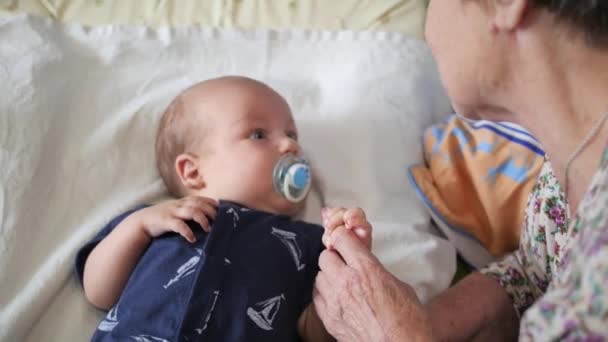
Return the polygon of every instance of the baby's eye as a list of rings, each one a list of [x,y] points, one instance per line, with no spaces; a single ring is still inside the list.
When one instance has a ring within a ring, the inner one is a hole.
[[[266,137],[266,133],[264,130],[260,129],[256,129],[250,134],[249,138],[253,140],[258,140],[265,139]]]
[[[298,134],[294,131],[289,131],[288,133],[287,131],[287,136],[292,139],[296,141],[298,140]]]

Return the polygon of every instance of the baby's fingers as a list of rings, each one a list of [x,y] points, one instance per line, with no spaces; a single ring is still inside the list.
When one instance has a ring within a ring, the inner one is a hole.
[[[372,227],[370,223],[364,218],[353,218],[345,220],[345,224],[346,228],[350,229],[354,229],[356,228],[371,231]]]
[[[191,243],[192,243],[196,242],[196,238],[194,234],[188,225],[183,221],[179,219],[172,219],[174,220],[170,220],[169,226],[171,230],[179,234]]]
[[[216,200],[210,198],[197,196],[193,196],[186,198],[184,206],[188,207],[192,207],[196,208],[200,210],[208,217],[212,219],[216,218],[218,204]]]
[[[332,250],[333,248],[333,244],[331,236],[333,231],[330,231],[326,229],[322,237],[322,242],[328,250]],[[336,228],[336,229],[341,227],[346,228],[342,225],[337,227]]]
[[[193,220],[199,224],[203,229],[204,231],[209,232],[209,221],[202,209],[198,207],[192,206],[182,206],[175,209],[174,216],[183,220]]]
[[[345,208],[328,208],[324,210],[322,215],[323,217],[323,224],[326,230],[333,231],[335,228],[344,224],[344,217]]]
[[[196,211],[193,215],[192,219],[200,225],[203,230],[203,231],[208,232],[210,231],[210,225],[209,220],[205,214],[206,213],[204,213],[200,211]]]
[[[372,227],[367,219],[365,214],[363,210],[358,208],[347,210],[344,215],[344,219],[346,228],[352,230],[359,239],[369,248],[371,248],[372,232]]]
[[[367,223],[367,219],[364,211],[360,208],[352,208],[354,209],[349,209],[345,211],[344,216],[344,220],[347,226],[352,227],[363,224],[363,223]]]
[[[361,230],[366,230],[371,232],[372,227],[367,219],[363,210],[357,208],[355,209],[351,209],[346,211],[344,215],[344,219],[345,225],[348,229],[352,229],[357,228]]]

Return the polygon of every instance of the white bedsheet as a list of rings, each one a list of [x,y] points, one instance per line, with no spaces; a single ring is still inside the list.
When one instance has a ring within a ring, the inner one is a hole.
[[[273,31],[243,31],[194,28],[153,30],[144,28],[106,27],[90,29],[26,16],[0,17],[0,341],[82,341],[91,335],[102,314],[87,303],[72,272],[74,252],[113,216],[137,204],[154,202],[167,196],[154,167],[152,142],[159,114],[176,92],[198,80],[224,74],[243,74],[266,81],[284,94],[293,107],[304,148],[317,168],[324,200],[329,204],[364,207],[374,225],[374,251],[393,273],[412,284],[424,300],[448,286],[455,269],[454,249],[430,232],[428,215],[407,182],[407,166],[421,161],[420,136],[424,128],[450,109],[430,55],[424,43],[397,34],[341,32]],[[319,210],[318,196],[311,196],[304,218],[318,222]]]

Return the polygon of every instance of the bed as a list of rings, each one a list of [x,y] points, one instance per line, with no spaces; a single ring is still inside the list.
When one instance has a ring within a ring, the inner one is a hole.
[[[345,0],[337,1],[309,0],[210,0],[204,1],[188,0],[174,1],[158,0],[152,1],[120,0],[10,0],[0,2],[0,10],[6,13],[25,12],[65,22],[75,22],[87,25],[128,24],[153,26],[187,26],[193,24],[217,27],[265,28],[273,29],[292,28],[302,28],[320,30],[369,30],[399,32],[418,38],[422,38],[427,0]]]
[[[322,204],[364,207],[374,227],[374,252],[391,272],[412,285],[423,301],[449,286],[456,268],[455,249],[432,228],[428,211],[414,193],[407,176],[408,167],[423,160],[420,141],[423,130],[449,112],[451,107],[440,83],[432,57],[421,38],[425,1],[304,1],[187,1],[179,2],[91,1],[3,1],[0,8],[0,180],[0,341],[72,341],[88,339],[104,313],[89,306],[73,273],[74,252],[113,216],[140,203],[153,203],[168,197],[155,169],[151,145],[159,115],[172,97],[183,88],[199,80],[223,74],[240,74],[266,81],[286,97],[293,109],[305,151],[319,176],[320,185],[307,202],[302,218],[318,223]]]

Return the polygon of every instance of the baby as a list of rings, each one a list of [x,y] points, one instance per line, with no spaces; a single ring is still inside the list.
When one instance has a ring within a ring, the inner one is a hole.
[[[111,309],[96,331],[93,340],[188,341],[315,341],[332,340],[316,314],[312,300],[312,291],[318,268],[318,257],[323,248],[322,238],[328,242],[322,227],[291,219],[302,207],[302,202],[291,200],[276,189],[273,183],[273,170],[280,159],[290,155],[297,156],[301,153],[295,124],[288,104],[279,94],[263,83],[244,77],[228,76],[201,82],[184,91],[171,103],[161,119],[156,142],[157,167],[170,193],[179,199],[130,211],[114,219],[90,242],[79,251],[76,260],[76,270],[82,282],[87,299],[95,306],[105,310]],[[361,209],[330,208],[322,211],[324,224],[332,226],[341,225],[352,230],[367,247],[371,248],[371,227]]]

